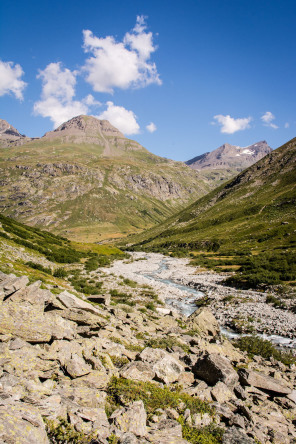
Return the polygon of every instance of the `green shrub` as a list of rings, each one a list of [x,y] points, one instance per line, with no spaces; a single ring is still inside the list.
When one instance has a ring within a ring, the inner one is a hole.
[[[28,266],[31,268],[36,269],[45,273],[51,275],[52,273],[51,269],[43,266],[43,265],[37,263],[31,262],[33,261],[29,261],[24,264]]]
[[[243,351],[247,351],[248,354],[251,358],[255,355],[259,355],[266,359],[270,359],[272,357],[277,360],[287,365],[291,364],[296,363],[296,359],[291,352],[283,352],[277,349],[270,341],[262,339],[257,336],[244,336],[234,341],[234,346],[238,348]]]
[[[183,349],[185,353],[189,353],[190,349],[190,347],[185,344],[182,343],[175,338],[171,337],[165,337],[161,338],[151,338],[146,341],[145,342],[145,346],[148,347],[155,348],[168,349],[172,349],[172,347],[177,346]]]
[[[157,408],[168,408],[166,407],[178,408],[182,400],[184,404],[184,410],[189,407],[191,414],[200,413],[208,413],[213,416],[214,410],[207,401],[201,401],[198,397],[193,397],[178,390],[173,392],[167,387],[160,387],[156,384],[149,382],[136,381],[127,379],[112,377],[107,387],[108,401],[115,408],[123,402],[134,402],[132,401],[142,400],[148,415],[153,414]]]
[[[60,417],[57,422],[53,420],[49,420],[45,419],[46,430],[48,438],[49,438],[50,442],[57,443],[80,444],[85,444],[89,443],[94,436],[84,434],[75,430],[73,426],[66,420]]]
[[[63,278],[67,276],[67,271],[63,268],[59,267],[61,268],[57,268],[54,272],[53,275],[54,277]]]
[[[216,425],[212,425],[200,428],[195,428],[182,424],[182,434],[183,438],[193,444],[218,444],[222,443],[222,441],[224,430]]]

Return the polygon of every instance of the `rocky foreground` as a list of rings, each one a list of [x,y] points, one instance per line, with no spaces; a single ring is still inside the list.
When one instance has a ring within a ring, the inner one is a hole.
[[[293,443],[296,439],[295,423],[296,419],[295,365],[286,366],[272,359],[266,362],[258,356],[251,360],[228,341],[220,336],[218,323],[208,308],[201,308],[188,318],[179,317],[172,312],[164,316],[148,306],[111,305],[110,298],[99,296],[95,305],[66,291],[41,289],[39,281],[29,285],[28,278],[0,273],[0,363],[0,443],[40,444],[61,442],[141,444],[147,443],[168,444],[185,444],[189,442],[220,442],[226,444],[274,443],[279,444]],[[192,437],[199,433],[206,435],[211,430],[217,441],[194,441]]]

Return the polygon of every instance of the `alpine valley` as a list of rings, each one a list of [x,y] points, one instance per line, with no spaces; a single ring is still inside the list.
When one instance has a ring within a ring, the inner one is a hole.
[[[27,138],[3,119],[0,123],[1,196],[0,233],[0,442],[4,444],[296,444],[296,396],[296,218],[296,138],[273,151],[264,141],[242,148],[226,144],[185,164],[156,156],[134,141],[128,139],[107,121],[88,116],[77,116],[40,138]]]

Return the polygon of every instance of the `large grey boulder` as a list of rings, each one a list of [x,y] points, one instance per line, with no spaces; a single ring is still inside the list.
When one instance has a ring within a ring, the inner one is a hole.
[[[233,427],[230,428],[226,430],[227,431],[223,434],[222,443],[223,444],[255,444],[255,441],[251,438],[249,437],[242,431],[233,426]]]
[[[154,378],[155,374],[155,372],[147,363],[139,361],[135,361],[127,364],[120,370],[120,376],[127,379],[131,379],[139,381],[150,381]]]
[[[41,415],[35,407],[24,403],[11,405],[0,406],[0,442],[4,444],[20,443],[23,444],[50,444],[45,430],[45,426]]]
[[[221,404],[225,403],[230,400],[236,398],[236,397],[233,392],[228,388],[226,384],[220,381],[212,388],[211,392],[212,398],[216,401]]]
[[[205,307],[201,307],[201,308],[197,310],[187,318],[187,323],[190,328],[198,330],[198,334],[203,337],[217,337],[220,335],[220,331],[218,322],[214,316],[209,308]]]
[[[239,369],[239,375],[240,383],[244,386],[253,386],[259,389],[265,390],[276,396],[276,395],[280,396],[292,394],[292,390],[288,387],[282,385],[275,379],[271,377],[259,372],[246,369]]]
[[[210,353],[206,353],[200,358],[199,358],[193,368],[193,372],[197,378],[199,378],[211,385],[215,385],[217,382],[222,381],[228,386],[232,387],[238,383],[238,375],[231,365],[230,361],[226,358],[216,353],[208,354]]]
[[[168,419],[164,419],[152,425],[149,430],[149,441],[155,444],[184,444],[188,442],[182,438],[182,428],[181,424],[174,420]]]
[[[137,436],[143,436],[147,433],[146,424],[147,417],[143,402],[144,401],[134,401],[129,407],[125,408],[121,408],[114,411],[110,417],[110,421],[116,428],[125,433],[130,432]]]
[[[180,361],[176,359],[170,354],[164,350],[160,349],[155,349],[147,347],[141,353],[138,358],[142,361],[150,365],[150,366],[155,373],[155,379],[166,384],[172,383],[178,380],[179,377],[184,370],[184,368]]]

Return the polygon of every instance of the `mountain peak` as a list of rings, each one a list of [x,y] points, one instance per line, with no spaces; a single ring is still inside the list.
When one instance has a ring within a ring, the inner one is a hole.
[[[226,143],[211,152],[208,152],[202,155],[196,157],[186,162],[184,162],[192,168],[197,170],[208,169],[218,169],[222,170],[227,169],[234,169],[238,172],[244,169],[258,161],[272,151],[266,141],[260,141],[248,146],[242,147]]]
[[[84,115],[79,115],[63,123],[57,128],[53,131],[47,132],[43,137],[48,139],[64,137],[69,138],[73,137],[75,142],[79,143],[86,140],[80,140],[83,139],[90,139],[107,136],[122,138],[126,138],[118,129],[111,125],[109,121],[97,119],[96,117]]]
[[[11,125],[5,120],[4,119],[0,119],[0,146],[5,147],[22,145],[30,140],[30,139],[23,135],[15,128]]]

